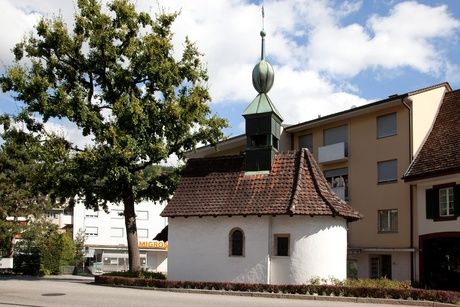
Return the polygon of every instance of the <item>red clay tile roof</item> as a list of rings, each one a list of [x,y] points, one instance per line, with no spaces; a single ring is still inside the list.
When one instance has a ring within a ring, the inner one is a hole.
[[[411,164],[404,177],[405,181],[411,181],[424,178],[434,177],[456,173],[460,173],[460,90],[456,90],[451,92],[447,92],[441,105],[440,109],[430,133],[417,156]]]
[[[307,149],[284,153],[276,153],[270,174],[245,175],[245,161],[244,156],[226,156],[211,158],[190,159],[187,164],[178,188],[161,215],[166,217],[189,216],[252,215],[307,215],[340,216],[352,221],[360,218],[360,214],[332,192],[319,167],[311,154]]]

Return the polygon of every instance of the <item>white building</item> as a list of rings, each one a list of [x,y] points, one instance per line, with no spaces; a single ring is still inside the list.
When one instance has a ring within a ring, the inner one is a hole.
[[[109,205],[109,212],[97,211],[86,209],[82,203],[77,203],[74,208],[73,213],[73,235],[74,239],[80,231],[86,235],[85,244],[85,252],[87,259],[87,264],[93,273],[127,270],[129,269],[125,223],[123,215],[123,207],[116,205]],[[167,219],[160,216],[160,212],[164,209],[164,205],[151,202],[143,202],[136,205],[137,223],[137,230],[142,268],[150,271],[167,272],[167,260],[168,242],[152,240],[167,224]]]
[[[265,34],[262,30],[262,58],[253,71],[253,85],[259,93],[243,113],[246,120],[246,149],[243,155],[190,159],[187,163],[178,188],[161,215],[169,218],[168,240],[171,244],[168,257],[168,278],[174,280],[222,281],[281,284],[304,284],[316,277],[346,279],[347,241],[347,223],[359,219],[361,215],[337,196],[329,186],[313,156],[307,149],[284,153],[279,152],[282,118],[267,94],[274,81],[273,67],[264,60],[263,42]]]
[[[433,126],[423,145],[407,171],[404,178],[411,186],[411,197],[414,201],[414,244],[417,248],[416,259],[417,279],[424,286],[437,289],[460,290],[460,157],[459,153],[460,135],[460,90],[455,90],[445,95]]]

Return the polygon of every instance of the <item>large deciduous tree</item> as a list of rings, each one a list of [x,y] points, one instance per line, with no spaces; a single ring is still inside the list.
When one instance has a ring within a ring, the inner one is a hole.
[[[108,202],[123,203],[127,237],[130,271],[141,270],[136,227],[135,203],[144,200],[166,200],[176,182],[176,174],[161,172],[157,166],[174,154],[180,159],[200,142],[213,144],[222,137],[221,129],[227,125],[226,121],[210,113],[208,103],[210,99],[206,84],[207,73],[201,62],[201,55],[194,44],[185,39],[182,54],[178,56],[173,51],[171,26],[178,14],[160,14],[154,18],[146,13],[136,11],[134,5],[127,0],[115,0],[102,9],[98,0],[78,0],[78,11],[75,16],[73,28],[69,29],[61,18],[43,19],[37,24],[35,33],[25,39],[13,49],[16,60],[0,80],[3,91],[12,91],[14,97],[25,105],[20,115],[32,117],[38,114],[45,123],[52,118],[65,118],[77,125],[85,136],[92,137],[93,143],[80,149],[69,140],[69,156],[58,163],[61,171],[45,176],[49,182],[49,188],[64,196],[78,195],[88,208],[106,208]]]

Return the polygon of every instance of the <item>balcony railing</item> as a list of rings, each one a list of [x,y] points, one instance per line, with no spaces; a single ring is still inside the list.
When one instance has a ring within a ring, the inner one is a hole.
[[[333,144],[325,146],[319,147],[318,150],[318,162],[324,164],[343,161],[347,160],[348,153],[347,150],[347,143],[345,142],[341,142],[339,143]]]

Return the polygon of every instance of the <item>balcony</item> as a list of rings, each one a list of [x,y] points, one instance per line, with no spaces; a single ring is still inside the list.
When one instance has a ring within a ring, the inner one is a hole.
[[[347,143],[345,142],[339,142],[341,143],[330,144],[332,145],[323,146],[318,148],[318,162],[322,164],[334,163],[337,162],[346,161],[347,159],[348,154],[347,149]]]

